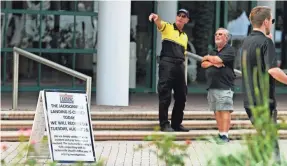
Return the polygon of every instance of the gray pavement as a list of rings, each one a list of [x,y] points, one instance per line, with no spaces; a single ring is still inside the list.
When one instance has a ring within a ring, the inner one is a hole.
[[[158,98],[157,94],[130,94],[129,107],[124,107],[102,106],[96,105],[96,98],[95,93],[93,93],[91,102],[91,111],[154,111],[158,110]],[[185,111],[207,111],[208,107],[207,103],[206,94],[189,94],[187,97],[186,107]],[[23,92],[19,94],[19,110],[28,110],[30,111],[35,110],[37,102],[38,97],[38,93],[34,92]],[[10,92],[8,93],[1,93],[1,110],[8,110],[12,108],[12,93]],[[276,94],[278,105],[278,111],[287,111],[287,101],[286,103],[287,94]],[[242,95],[238,94],[234,94],[234,103],[235,111],[244,111],[243,106],[243,100]],[[173,104],[171,102],[171,107]]]
[[[97,160],[104,159],[106,166],[160,166],[164,165],[151,150],[156,150],[152,147],[139,151],[135,151],[134,148],[143,143],[146,144],[146,142],[130,141],[96,141],[95,144],[96,156]],[[189,157],[185,159],[186,166],[204,166],[211,157],[214,157],[222,152],[226,155],[235,153],[246,148],[242,143],[242,141],[232,141],[225,145],[219,145],[206,141],[192,141],[188,150]],[[95,104],[95,95],[93,93],[91,111],[155,111],[158,107],[158,99],[156,94],[132,94],[130,97],[130,106],[126,107],[99,106]],[[27,143],[11,142],[1,142],[1,145],[8,145],[6,150],[1,149],[1,160],[3,160],[10,165],[16,164],[18,166],[20,162],[26,161],[24,157],[20,155],[19,151],[24,148]],[[187,100],[186,107],[186,111],[207,111],[207,102],[205,94],[189,94]],[[20,110],[27,110],[32,111],[36,108],[38,93],[26,93],[19,93],[19,106]],[[12,98],[11,93],[1,93],[1,110],[10,110],[12,103]],[[286,101],[287,95],[277,95],[278,107],[278,111],[287,111],[287,103]],[[244,111],[242,104],[242,96],[236,93],[234,100],[235,111]],[[280,140],[281,157],[287,158],[287,140]],[[44,163],[51,161],[48,158],[43,160],[38,160],[39,165],[48,165]]]
[[[165,164],[157,158],[156,154],[152,152],[155,148],[151,146],[147,148],[138,151],[134,149],[141,144],[145,145],[149,142],[121,141],[98,141],[100,142],[95,142],[96,158],[98,161],[103,160],[106,166],[164,166]],[[192,141],[188,149],[189,156],[185,159],[185,166],[205,166],[210,159],[214,159],[217,155],[225,155],[234,154],[241,151],[246,150],[246,146],[244,145],[242,141],[232,141],[228,144],[220,145],[210,142],[206,141]],[[17,166],[24,162],[25,160],[24,156],[19,153],[24,148],[27,143],[12,142],[1,142],[1,144],[7,145],[7,149],[1,149],[1,160],[4,160],[9,166],[16,164]],[[287,159],[287,151],[283,149],[287,149],[287,140],[281,140],[280,143],[281,154],[283,158]],[[51,161],[47,158],[36,161],[40,165],[48,165],[47,163]],[[60,165],[68,165],[66,164],[57,164]],[[176,142],[179,143],[184,143],[182,142]]]

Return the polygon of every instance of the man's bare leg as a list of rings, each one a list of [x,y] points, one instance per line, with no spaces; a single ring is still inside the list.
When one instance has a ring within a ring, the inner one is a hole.
[[[230,128],[231,118],[231,112],[229,111],[222,111],[221,114],[222,122],[221,126],[222,124],[222,131],[228,138],[228,133]]]
[[[220,140],[222,140],[224,142],[229,142],[228,133],[229,131],[231,118],[230,111],[222,111],[218,110],[220,111],[216,111],[215,116],[216,119],[219,132],[219,136]]]
[[[217,124],[217,128],[218,126],[219,133],[223,132],[222,123],[221,112],[220,111],[216,111],[215,113],[215,117]]]

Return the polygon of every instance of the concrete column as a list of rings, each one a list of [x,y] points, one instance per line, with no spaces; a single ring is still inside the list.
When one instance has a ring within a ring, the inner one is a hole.
[[[129,69],[130,47],[130,28],[131,6],[131,1],[99,1],[98,27],[97,66],[97,81],[96,101],[97,105],[124,106],[128,106],[129,102]]]
[[[271,8],[272,16],[274,18],[276,18],[276,1],[257,1],[257,6],[267,6]],[[271,33],[273,36],[273,42],[275,39],[275,24],[273,24],[271,29]]]
[[[157,13],[161,18],[163,20],[171,23],[175,22],[177,10],[178,10],[178,1],[157,1]],[[158,30],[157,32],[157,40],[156,45],[157,43],[156,50],[156,55],[159,56],[161,51],[162,45],[161,46],[162,41],[161,38],[161,34]],[[158,65],[157,63],[156,74],[156,85],[158,81]],[[157,90],[157,85],[156,88]]]

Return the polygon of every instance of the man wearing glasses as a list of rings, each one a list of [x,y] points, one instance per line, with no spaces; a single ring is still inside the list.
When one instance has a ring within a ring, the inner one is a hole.
[[[212,54],[203,57],[201,66],[206,69],[207,87],[208,93],[207,97],[209,106],[209,110],[214,112],[217,125],[219,132],[219,139],[221,143],[229,142],[228,132],[229,132],[231,117],[231,112],[233,112],[233,89],[235,76],[234,71],[234,67],[235,53],[234,48],[228,44],[229,36],[229,31],[223,28],[219,28],[215,34],[215,43],[217,47]]]
[[[183,118],[183,111],[185,107],[186,98],[187,92],[187,87],[185,77],[185,54],[187,47],[188,38],[186,34],[182,31],[184,26],[189,20],[189,12],[184,9],[180,9],[177,13],[176,19],[175,23],[171,24],[161,20],[157,14],[151,13],[149,17],[149,21],[154,21],[158,29],[161,33],[162,37],[162,48],[160,56],[159,65],[158,96],[159,94],[159,117],[160,127],[161,131],[170,132],[175,131],[188,132],[189,130],[185,128],[181,125]],[[170,105],[171,101],[171,95],[172,89],[174,92],[174,106],[172,111],[171,124],[168,120],[168,109]]]
[[[269,79],[269,108],[270,114],[275,123],[277,122],[277,114],[275,94],[275,79],[283,84],[287,84],[287,77],[285,73],[277,66],[277,60],[275,50],[275,46],[271,38],[272,35],[270,33],[272,24],[276,21],[272,18],[271,11],[270,7],[258,6],[253,8],[250,14],[249,18],[251,23],[253,27],[253,30],[249,36],[244,39],[242,46],[242,52],[247,51],[246,59],[241,58],[242,62],[246,64],[247,76],[243,76],[242,83],[243,87],[244,99],[244,106],[250,120],[254,124],[254,117],[252,116],[251,107],[261,103],[256,103],[253,74],[253,69],[257,68],[257,64],[262,69],[264,73],[268,72],[271,77]],[[280,156],[279,151],[278,142],[276,142],[276,160],[280,163]],[[258,49],[260,50],[260,64],[257,63],[257,54],[256,50]],[[250,92],[253,102],[251,103],[248,99],[248,92]],[[249,81],[248,87],[245,86],[245,81]],[[263,94],[260,87],[259,89],[259,94]],[[244,71],[242,68],[242,74]]]

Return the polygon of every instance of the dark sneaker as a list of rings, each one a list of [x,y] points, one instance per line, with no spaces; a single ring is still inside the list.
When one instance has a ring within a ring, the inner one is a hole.
[[[225,135],[221,135],[223,136],[219,135],[219,139],[218,143],[226,143],[230,141],[228,137]]]
[[[171,132],[175,131],[171,128],[170,124],[166,124],[162,126],[161,126],[160,130],[164,132]]]
[[[185,132],[189,132],[189,129],[186,128],[181,125],[180,126],[174,127],[172,127],[174,131]]]

